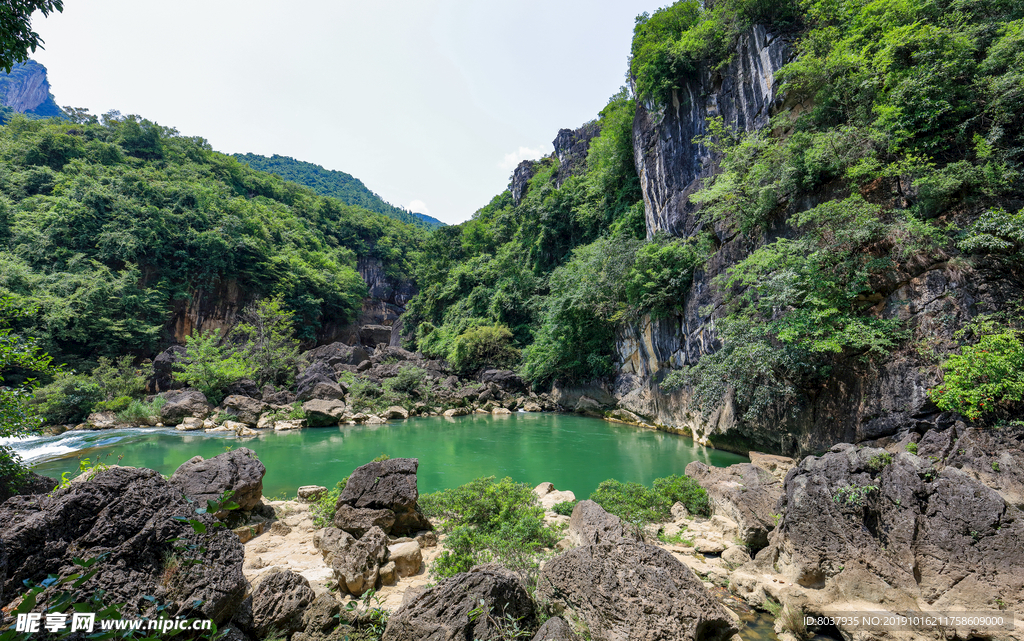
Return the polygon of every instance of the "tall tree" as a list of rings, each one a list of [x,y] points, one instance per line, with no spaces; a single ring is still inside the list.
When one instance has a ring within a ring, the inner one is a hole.
[[[0,66],[9,74],[15,63],[22,62],[28,59],[29,51],[33,52],[44,43],[39,35],[31,29],[31,15],[37,10],[47,17],[52,11],[63,12],[63,0],[7,0],[0,3]]]

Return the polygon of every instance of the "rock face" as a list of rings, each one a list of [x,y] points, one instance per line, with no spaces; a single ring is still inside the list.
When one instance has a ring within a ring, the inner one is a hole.
[[[392,510],[386,509],[356,508],[346,504],[338,504],[335,514],[335,525],[355,537],[360,538],[371,529],[375,527],[379,528],[386,532],[391,532],[395,522],[395,514]]]
[[[161,395],[167,402],[160,408],[160,416],[163,423],[169,425],[179,424],[184,418],[189,417],[205,418],[213,409],[203,393],[195,390],[167,391]]]
[[[338,383],[334,370],[323,362],[312,363],[296,377],[297,393],[297,399],[301,401],[307,401],[311,399],[330,400],[343,400],[346,392]]]
[[[582,546],[608,542],[616,542],[628,539],[633,540],[640,538],[637,533],[629,531],[618,517],[608,513],[596,503],[590,500],[585,500],[576,504],[571,515],[567,534],[567,538],[576,546]]]
[[[739,536],[747,547],[755,552],[768,545],[768,535],[774,528],[777,503],[783,496],[783,485],[771,473],[751,464],[736,464],[726,468],[710,467],[700,461],[692,461],[685,469],[685,475],[696,480],[707,492],[714,505],[714,514],[722,514],[736,523],[739,528]]]
[[[733,620],[690,570],[667,551],[657,547],[632,541],[618,541],[575,548],[546,563],[539,579],[537,595],[556,607],[572,613],[586,624],[594,641],[653,641],[665,639],[696,640],[729,639],[736,631]]]
[[[551,618],[543,624],[534,636],[532,641],[579,641],[579,638],[565,620],[557,616]]]
[[[469,573],[461,573],[446,580],[401,606],[391,617],[383,637],[383,641],[446,641],[502,638],[495,622],[507,615],[519,619],[523,626],[529,628],[534,621],[533,604],[528,593],[514,575],[495,565],[476,566]],[[482,603],[485,609],[483,614],[471,617],[470,612],[480,607]]]
[[[600,128],[597,121],[592,121],[575,130],[567,129],[560,129],[552,144],[554,148],[554,155],[559,159],[559,166],[556,178],[556,186],[560,187],[569,177],[585,172],[590,141],[600,134]]]
[[[925,435],[918,456],[903,452],[891,453],[881,449],[839,445],[822,457],[807,457],[789,474],[785,485],[784,516],[768,547],[759,553],[753,563],[756,569],[776,571],[797,585],[814,589],[823,598],[839,602],[857,600],[938,611],[994,608],[995,598],[1014,611],[1024,603],[1024,562],[1019,541],[1024,540],[1024,514],[996,491],[972,476],[971,470],[1002,455],[997,451],[971,457],[967,448],[951,450],[949,446],[981,437],[968,436],[966,428],[958,427]],[[1021,438],[1020,433],[1003,438]]]
[[[240,448],[206,460],[197,456],[181,465],[171,477],[170,482],[203,507],[210,500],[218,501],[225,491],[234,491],[231,500],[239,505],[241,511],[251,511],[261,504],[262,492],[262,479],[265,473],[265,467],[256,457],[256,453],[247,448]]]
[[[334,528],[328,528],[314,538],[314,545],[319,549],[327,564],[331,568],[340,589],[354,596],[360,596],[369,590],[379,587],[379,577],[380,571],[387,561],[388,549],[387,545],[388,541],[387,535],[379,527],[373,527],[359,539],[344,531]]]
[[[256,586],[252,595],[252,607],[255,630],[259,638],[269,638],[272,633],[285,635],[304,629],[303,616],[306,609],[316,598],[306,578],[287,570],[267,574]]]
[[[337,371],[339,365],[357,365],[362,362],[369,359],[369,355],[363,347],[347,345],[340,342],[334,342],[305,352],[302,356],[309,363],[323,363]]]
[[[236,395],[229,395],[223,400],[222,404],[226,409],[228,414],[232,415],[239,422],[252,426],[257,424],[262,414],[267,408],[266,404],[259,400],[248,396]]]
[[[230,619],[246,595],[247,583],[242,573],[243,546],[231,531],[215,527],[213,516],[195,514],[195,506],[182,499],[181,491],[152,470],[116,467],[96,474],[90,480],[74,483],[54,496],[13,497],[0,507],[0,534],[7,557],[6,570],[2,578],[2,595],[5,603],[23,592],[25,579],[39,583],[51,574],[64,577],[81,569],[73,563],[72,558],[95,558],[105,554],[96,575],[82,587],[86,595],[102,588],[109,603],[126,603],[123,614],[130,617],[153,611],[154,604],[142,597],[148,595],[170,604],[169,613],[212,619],[220,625]],[[181,516],[195,519],[207,525],[207,534],[198,534],[188,525],[174,519]],[[174,555],[179,555],[178,564],[167,562]],[[39,600],[54,590],[50,587]]]
[[[388,510],[394,513],[394,523],[388,533],[395,535],[411,534],[417,531],[432,529],[429,522],[419,509],[416,475],[419,460],[399,458],[370,463],[355,469],[338,501],[337,508],[341,509],[343,505],[359,509]],[[343,530],[346,524],[336,517],[335,525]]]
[[[41,64],[32,60],[28,60],[22,63],[14,64],[10,73],[0,72],[0,104],[20,113],[28,113],[46,117],[60,116],[60,111],[50,93],[50,86],[48,82],[46,68]]]

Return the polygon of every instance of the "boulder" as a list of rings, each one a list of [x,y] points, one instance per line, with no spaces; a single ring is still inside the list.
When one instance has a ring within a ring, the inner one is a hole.
[[[551,618],[543,624],[534,636],[532,641],[580,641],[580,639],[574,632],[567,622],[561,617],[556,616]]]
[[[596,400],[583,394],[579,399],[574,408],[574,412],[586,415],[599,417],[603,416],[604,406]]]
[[[0,508],[0,536],[6,556],[6,566],[0,587],[5,603],[25,591],[24,581],[40,584],[50,575],[64,577],[81,570],[72,559],[101,559],[95,568],[99,571],[81,587],[84,595],[103,590],[106,603],[123,603],[122,616],[156,616],[156,605],[143,597],[152,594],[170,605],[171,612],[190,618],[209,618],[219,625],[228,622],[245,597],[248,585],[242,571],[244,547],[230,530],[215,527],[213,515],[195,513],[196,506],[185,501],[180,490],[151,469],[113,467],[60,490],[52,497],[45,495],[11,497]],[[54,584],[39,595],[39,603],[69,586]],[[205,533],[200,534],[189,524],[175,519],[184,515],[205,525]],[[177,556],[178,563],[167,562]]]
[[[225,491],[233,491],[231,501],[237,503],[241,511],[251,511],[261,504],[262,490],[262,479],[265,473],[265,467],[256,457],[256,453],[247,448],[240,448],[205,460],[198,455],[180,466],[171,477],[170,483],[177,487],[187,496],[198,502],[200,506],[205,506],[208,500],[218,501]],[[218,513],[218,518],[227,515]]]
[[[371,360],[376,364],[386,361],[417,361],[423,359],[423,355],[418,353],[408,351],[398,346],[388,346],[376,351]]]
[[[360,328],[360,341],[363,345],[374,346],[381,344],[389,345],[391,338],[391,327],[380,325],[365,325]]]
[[[154,394],[182,388],[184,384],[174,379],[173,374],[175,365],[185,360],[186,347],[176,345],[168,348],[155,357],[153,363],[153,373],[146,382],[146,388],[148,392]]]
[[[390,406],[381,414],[385,418],[391,420],[408,419],[409,415],[409,412],[400,406]]]
[[[202,419],[191,417],[187,417],[181,420],[183,421],[174,428],[178,431],[193,431],[206,428],[206,422]]]
[[[516,576],[494,564],[474,567],[470,572],[458,574],[404,603],[392,615],[383,636],[383,641],[444,641],[503,638],[497,622],[508,616],[519,620],[522,627],[531,628],[534,620],[533,604],[528,594]],[[488,615],[479,615],[481,605]]]
[[[575,548],[547,562],[540,574],[537,593],[539,599],[548,601],[558,610],[570,612],[585,623],[594,641],[653,641],[665,639],[708,640],[727,640],[737,631],[731,616],[704,587],[692,571],[664,549],[638,542],[620,540]]]
[[[543,408],[537,403],[532,401],[528,401],[523,406],[523,410],[526,412],[542,412]]]
[[[707,492],[714,505],[714,513],[723,515],[735,522],[739,528],[739,537],[748,548],[755,552],[768,545],[768,534],[775,528],[775,517],[777,505],[783,494],[782,484],[772,473],[749,463],[736,464],[726,468],[712,467],[698,461],[693,461],[685,467],[685,474],[698,482]]]
[[[327,528],[314,538],[314,545],[318,547],[327,564],[331,569],[340,589],[344,592],[358,597],[367,591],[378,587],[379,571],[387,559],[387,536],[380,528],[374,527],[359,539],[344,531],[336,528]]]
[[[382,461],[375,461],[362,466],[353,471],[338,501],[337,506],[347,505],[357,508],[366,508],[374,510],[391,510],[395,515],[395,522],[389,533],[395,535],[410,534],[420,530],[429,530],[433,528],[419,509],[416,471],[418,467],[418,460],[410,458],[398,458]]]
[[[443,412],[443,416],[451,418],[451,417],[464,416],[468,415],[472,413],[472,409],[468,407],[458,407],[456,408],[451,408]]]
[[[299,486],[297,493],[298,498],[303,501],[312,502],[317,500],[323,496],[327,492],[327,488],[323,486],[311,485]]]
[[[598,543],[622,541],[626,539],[633,540],[640,538],[638,534],[631,531],[618,517],[607,512],[592,500],[585,500],[576,504],[571,515],[567,533],[567,537],[574,546],[584,546]]]
[[[510,410],[503,407],[495,407],[491,412],[491,414],[496,416],[501,415],[511,415],[512,413]]]
[[[225,390],[225,396],[242,396],[257,399],[261,398],[261,391],[258,385],[253,381],[249,379],[243,379],[230,384]]]
[[[283,570],[266,575],[256,585],[252,594],[252,607],[254,628],[259,638],[268,638],[272,635],[288,635],[303,629],[303,617],[305,609],[314,601],[315,595],[306,578],[288,570]]]
[[[286,390],[275,391],[272,385],[265,385],[261,393],[261,397],[264,402],[273,405],[290,405],[296,401],[296,395]]]
[[[357,538],[361,537],[372,528],[377,527],[387,533],[392,531],[396,518],[395,514],[392,510],[386,509],[357,508],[350,505],[339,503],[335,511],[334,524],[337,528],[345,531]]]
[[[334,370],[323,363],[314,363],[301,372],[296,379],[297,392],[296,398],[301,401],[306,401],[311,399],[334,400],[344,400],[345,390],[337,381]]]
[[[315,427],[334,426],[338,425],[346,410],[346,406],[344,402],[337,400],[312,399],[303,403],[302,408],[306,415],[306,419],[308,427]]]
[[[575,502],[576,498],[574,493],[570,491],[557,491],[552,483],[547,482],[541,484],[534,488],[533,492],[538,498],[540,505],[546,510],[550,510],[555,505],[563,502],[570,501]]]
[[[480,375],[478,380],[482,383],[487,384],[494,384],[503,391],[512,392],[524,392],[528,389],[525,381],[512,370],[489,369],[483,371]]]
[[[337,372],[339,365],[359,365],[362,361],[369,360],[369,355],[362,346],[350,346],[340,342],[330,343],[305,352],[302,356],[309,364],[323,363]]]
[[[796,461],[789,457],[761,453],[759,452],[750,451],[748,454],[751,464],[770,473],[781,482],[783,482],[788,472],[796,465]]]
[[[222,403],[227,413],[232,416],[239,422],[254,426],[257,424],[261,416],[267,409],[267,405],[263,401],[247,396],[235,395],[231,395],[226,397]]]
[[[331,633],[337,628],[342,617],[341,605],[330,593],[322,593],[317,596],[309,607],[304,612],[302,620],[303,632],[292,637],[292,641],[325,641],[329,638],[338,638]]]
[[[86,422],[90,429],[100,430],[105,429],[111,429],[117,426],[119,422],[114,412],[110,411],[89,413]]]
[[[415,541],[407,541],[409,542],[398,543],[388,546],[389,554],[388,558],[395,563],[397,573],[399,577],[405,577],[412,576],[418,573],[422,565],[422,555],[420,545]]]
[[[179,423],[186,417],[204,418],[209,415],[213,408],[207,400],[204,394],[196,390],[165,391],[161,395],[166,401],[160,410],[161,421],[166,425],[174,425]]]
[[[276,431],[285,431],[301,429],[307,425],[305,419],[293,419],[291,420],[282,420],[273,422],[273,429]]]

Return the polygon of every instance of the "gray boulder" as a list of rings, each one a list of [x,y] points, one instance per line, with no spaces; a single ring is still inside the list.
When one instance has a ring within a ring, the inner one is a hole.
[[[213,527],[216,521],[210,514],[195,514],[196,506],[185,501],[180,490],[149,469],[116,467],[96,473],[91,479],[73,483],[55,495],[15,496],[0,506],[0,537],[6,557],[5,573],[0,577],[0,590],[4,604],[25,591],[24,581],[40,583],[50,575],[65,577],[82,570],[72,560],[102,558],[96,566],[98,572],[81,587],[84,595],[103,590],[106,603],[123,603],[122,616],[156,616],[155,604],[143,597],[150,595],[169,604],[173,613],[189,618],[208,618],[220,625],[231,619],[245,597],[248,585],[242,571],[244,548],[236,536],[226,529]],[[204,534],[175,518],[183,515],[207,526]],[[41,603],[66,587],[55,583],[38,596]],[[177,555],[178,563],[167,562]]]
[[[345,388],[337,382],[334,370],[324,363],[319,362],[311,365],[301,372],[296,379],[297,390],[296,398],[301,401],[306,401],[311,399],[334,400],[343,400],[345,393]]]
[[[380,325],[365,325],[360,328],[360,341],[363,345],[374,346],[381,344],[386,345],[390,343],[392,331],[391,327]]]
[[[349,365],[354,366],[368,359],[369,355],[362,346],[350,346],[340,342],[336,342],[315,348],[304,353],[303,357],[309,364],[321,363],[325,364],[333,370],[339,370],[338,365]]]
[[[225,395],[230,396],[234,395],[243,396],[259,399],[261,396],[261,391],[256,382],[249,379],[241,379],[228,386],[225,390]]]
[[[190,417],[204,418],[209,415],[213,408],[203,393],[196,390],[165,391],[161,395],[166,401],[160,410],[161,421],[166,425],[175,425],[181,422],[183,418]]]
[[[291,571],[284,570],[266,575],[255,587],[252,594],[253,623],[258,638],[269,638],[271,634],[287,635],[303,629],[303,616],[306,608],[314,602],[315,595],[307,579]]]
[[[389,510],[395,514],[395,522],[388,533],[395,535],[411,534],[421,530],[429,530],[433,528],[419,509],[416,472],[418,467],[418,459],[398,458],[366,464],[356,469],[352,474],[337,503],[339,510],[342,505],[373,510]]]
[[[387,562],[388,542],[387,536],[379,527],[373,527],[359,539],[339,529],[329,527],[314,537],[314,546],[318,548],[323,556],[327,565],[331,568],[339,589],[354,596],[360,596],[369,590],[379,587],[379,570]]]
[[[567,537],[574,546],[582,546],[608,542],[616,542],[624,540],[637,540],[641,538],[636,532],[632,532],[618,517],[609,513],[592,500],[584,500],[576,504],[571,515],[568,529]]]
[[[734,521],[739,527],[739,536],[747,547],[755,552],[767,546],[769,533],[774,529],[777,504],[784,494],[782,484],[772,473],[750,463],[735,464],[726,468],[712,467],[698,461],[693,461],[685,467],[685,474],[698,482],[707,492],[713,504],[715,514],[720,514]]]
[[[247,512],[256,508],[261,504],[262,492],[262,479],[265,473],[265,467],[257,458],[255,452],[247,448],[240,448],[206,460],[199,456],[194,457],[180,466],[171,477],[170,483],[177,487],[187,496],[204,506],[211,500],[219,501],[225,491],[233,491],[231,500],[239,505],[239,509]],[[220,511],[217,518],[224,518],[228,513]]]
[[[181,363],[185,360],[186,348],[182,346],[171,346],[156,356],[153,362],[153,373],[146,382],[147,391],[154,394],[182,388],[184,384],[174,379],[173,375],[176,364]]]
[[[534,636],[532,641],[580,641],[580,639],[565,620],[560,617],[556,616],[551,618],[543,624]]]
[[[524,392],[528,389],[525,381],[512,370],[489,369],[483,371],[479,377],[480,382],[486,384],[494,384],[503,391],[512,392]]]
[[[346,404],[339,400],[333,400],[313,399],[302,404],[302,408],[306,415],[307,425],[311,427],[337,426],[342,418],[346,410]]]
[[[395,522],[395,513],[387,509],[357,508],[347,504],[339,504],[336,509],[334,523],[337,528],[346,531],[357,539],[361,537],[371,529],[377,527],[387,533],[391,532]]]
[[[249,396],[235,395],[230,395],[225,398],[222,403],[226,410],[226,412],[234,417],[236,421],[252,426],[257,424],[263,412],[267,411],[267,405],[260,400]]]
[[[726,640],[737,632],[731,616],[703,586],[694,573],[665,549],[629,540],[575,548],[549,561],[540,574],[537,597],[550,602],[555,608],[570,612],[586,624],[594,641]]]
[[[533,602],[516,576],[495,564],[475,567],[469,572],[451,577],[400,606],[390,618],[382,641],[418,641],[495,640],[503,638],[498,622],[508,616],[519,620],[521,625],[529,629],[534,623]],[[469,614],[482,606],[485,612],[475,615]]]

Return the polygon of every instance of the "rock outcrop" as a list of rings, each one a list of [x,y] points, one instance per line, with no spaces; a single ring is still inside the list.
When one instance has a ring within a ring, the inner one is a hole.
[[[335,526],[344,530],[348,525],[343,515],[359,513],[347,509],[364,510],[385,510],[394,514],[394,523],[386,532],[395,535],[405,535],[433,528],[418,507],[418,493],[416,475],[419,460],[398,458],[369,463],[354,470],[338,500]]]
[[[571,515],[567,533],[567,537],[574,546],[583,546],[609,542],[613,543],[625,540],[638,540],[642,538],[638,532],[630,530],[618,517],[607,512],[592,500],[585,500],[576,504]]]
[[[174,425],[179,423],[185,418],[190,417],[205,418],[213,409],[204,394],[196,390],[181,390],[162,393],[165,403],[160,409],[160,417],[165,425]]]
[[[0,593],[5,604],[24,592],[24,581],[42,582],[49,574],[65,577],[82,569],[73,562],[74,558],[98,559],[97,572],[82,588],[84,595],[103,590],[107,603],[124,603],[123,616],[153,614],[157,605],[144,597],[150,596],[167,605],[166,614],[212,619],[220,625],[231,618],[247,593],[247,583],[242,573],[243,547],[235,535],[223,528],[215,528],[214,516],[195,513],[195,506],[182,498],[181,491],[152,470],[117,467],[96,473],[90,480],[73,483],[52,497],[45,495],[12,497],[0,507],[0,535],[7,558]],[[201,534],[175,517],[193,518],[206,526],[206,533]],[[40,604],[60,588],[52,585],[39,596]]]
[[[749,463],[732,465],[726,468],[712,467],[694,460],[685,467],[685,475],[697,481],[707,492],[713,504],[714,513],[723,515],[735,522],[739,529],[738,536],[751,551],[755,552],[767,546],[769,534],[775,526],[777,504],[783,495],[783,484],[770,473]]]
[[[303,576],[284,570],[264,576],[256,585],[252,594],[252,607],[254,628],[258,638],[269,638],[272,634],[287,635],[304,629],[304,612],[314,601],[315,595],[308,582]]]
[[[345,531],[335,528],[327,528],[314,537],[314,544],[320,551],[326,563],[331,569],[338,586],[342,591],[357,597],[372,589],[379,587],[380,571],[387,561],[388,555],[388,537],[379,527],[373,527],[358,539]]]
[[[231,501],[238,504],[240,510],[246,512],[256,509],[261,503],[263,485],[262,480],[266,470],[253,451],[247,448],[240,448],[205,460],[199,456],[194,457],[180,466],[170,478],[170,483],[201,506],[205,507],[208,501],[220,501],[223,494],[228,491],[232,492]],[[218,513],[219,519],[227,515],[226,511]]]
[[[9,73],[0,72],[0,103],[18,113],[28,113],[46,117],[57,117],[61,113],[50,92],[46,68],[41,64],[31,59],[21,63],[15,63]]]
[[[484,565],[447,579],[401,606],[391,617],[383,637],[383,641],[451,641],[457,639],[501,639],[499,626],[506,616],[519,620],[522,626],[528,629],[534,624],[533,601],[517,577],[496,565]]]

